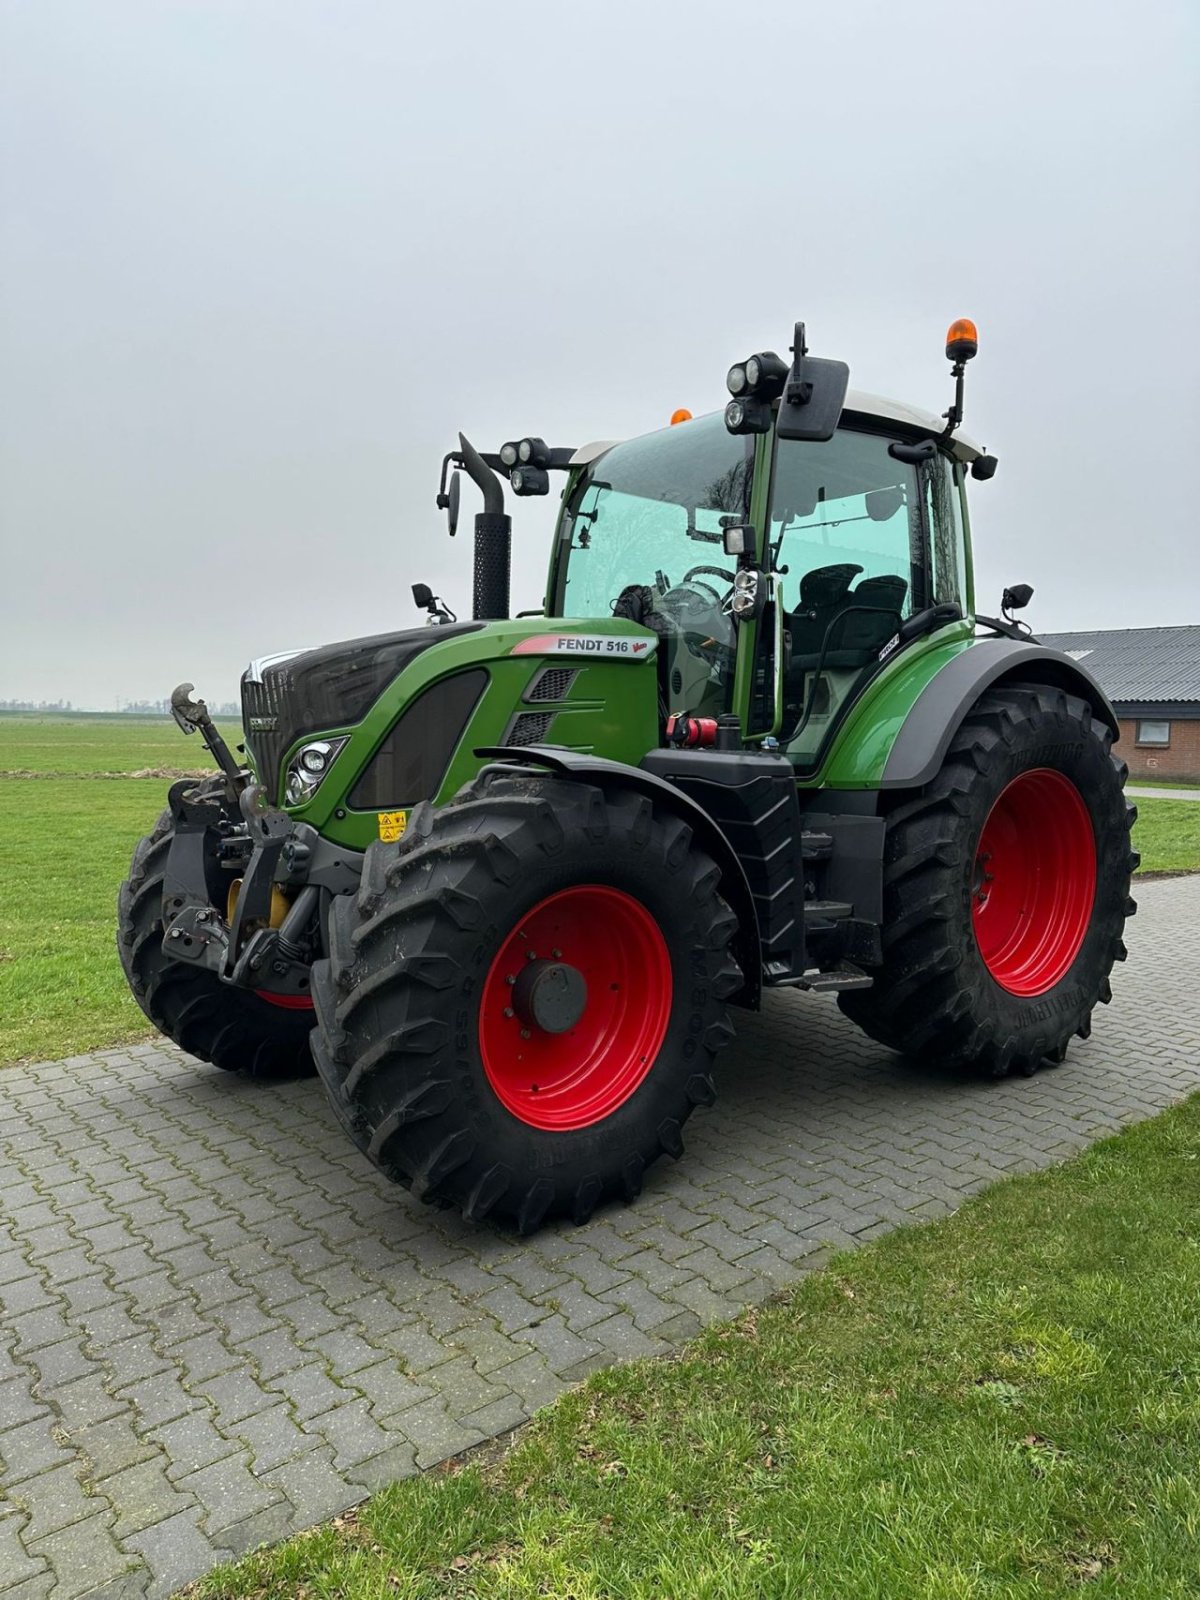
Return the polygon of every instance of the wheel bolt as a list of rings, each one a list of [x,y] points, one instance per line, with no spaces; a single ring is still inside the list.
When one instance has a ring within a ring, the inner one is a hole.
[[[532,949],[527,952],[527,961],[535,961],[537,958],[536,952]]]
[[[522,1027],[521,1034],[522,1039],[528,1040],[531,1036],[530,1030]]]
[[[509,1007],[505,1007],[503,1013],[504,1017],[511,1019],[515,1014],[513,1008]]]
[[[555,948],[551,951],[552,958],[558,960],[562,958],[562,953],[561,949]]]
[[[516,982],[516,976],[513,974],[507,974],[505,978],[506,985],[514,986]]]

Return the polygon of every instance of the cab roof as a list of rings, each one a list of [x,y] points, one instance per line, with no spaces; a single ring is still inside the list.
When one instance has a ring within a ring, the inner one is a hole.
[[[944,431],[945,419],[922,408],[903,402],[852,389],[847,392],[842,415],[843,420],[853,417],[876,420],[899,425],[927,436],[938,436]],[[956,459],[969,463],[984,453],[982,446],[960,432],[956,432],[950,442],[950,450]],[[575,451],[569,463],[573,466],[588,465],[621,440],[605,440],[587,444]]]

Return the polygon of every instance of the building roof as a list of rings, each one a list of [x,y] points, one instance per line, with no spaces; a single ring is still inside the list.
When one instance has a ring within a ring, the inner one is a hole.
[[[1200,624],[1176,626],[1037,635],[1042,643],[1078,659],[1089,670],[1113,702],[1149,703],[1158,702],[1200,702]]]

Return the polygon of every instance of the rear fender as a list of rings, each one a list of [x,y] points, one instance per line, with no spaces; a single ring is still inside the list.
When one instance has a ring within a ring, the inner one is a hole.
[[[692,830],[701,847],[713,857],[721,871],[720,892],[739,920],[734,942],[735,955],[743,974],[744,985],[733,998],[734,1004],[756,1010],[760,1008],[762,987],[762,947],[756,912],[746,874],[728,839],[712,817],[694,800],[666,780],[641,769],[623,763],[558,747],[532,745],[523,747],[495,746],[475,749],[475,757],[547,768],[557,776],[587,783],[631,789],[674,811]]]
[[[1031,641],[983,637],[947,661],[917,696],[891,747],[883,771],[880,787],[885,790],[912,789],[928,784],[941,768],[953,737],[980,696],[991,687],[1013,681],[1061,689],[1085,700],[1091,707],[1093,716],[1105,723],[1116,738],[1120,728],[1113,708],[1094,677],[1070,656]]]

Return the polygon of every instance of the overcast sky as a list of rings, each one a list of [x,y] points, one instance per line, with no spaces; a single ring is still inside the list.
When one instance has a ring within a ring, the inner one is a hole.
[[[993,609],[1004,582],[1033,582],[1035,629],[1200,622],[1200,529],[1197,516],[1200,7],[1192,0],[801,4],[794,0],[418,5],[357,0],[0,0],[3,301],[0,310],[0,694],[110,708],[120,699],[161,696],[185,676],[212,700],[230,697],[250,655],[414,624],[409,585],[421,578],[469,611],[470,539],[449,542],[433,501],[439,462],[461,426],[482,448],[529,431],[566,445],[660,427],[675,407],[717,408],[728,363],[764,346],[786,351],[794,319],[806,318],[813,352],[849,360],[853,385],[943,409],[950,397],[943,331],[960,314],[978,321],[981,352],[968,374],[966,430],[1000,455],[1000,472],[973,495],[979,605]],[[540,602],[548,540],[548,503],[516,503],[514,609]]]

